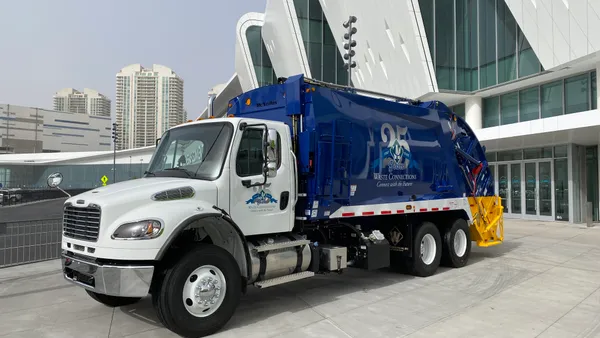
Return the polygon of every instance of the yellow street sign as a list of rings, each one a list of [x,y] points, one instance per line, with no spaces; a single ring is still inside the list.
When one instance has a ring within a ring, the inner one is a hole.
[[[101,177],[101,180],[103,184],[103,186],[106,186],[107,185],[108,177],[105,175]]]

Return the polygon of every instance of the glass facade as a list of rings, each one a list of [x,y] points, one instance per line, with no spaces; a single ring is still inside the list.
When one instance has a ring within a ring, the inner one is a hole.
[[[246,31],[246,36],[252,60],[259,87],[260,87],[277,83],[277,78],[265,45],[262,36],[261,26],[251,26]]]
[[[500,101],[498,96],[494,97],[484,98],[482,101],[482,120],[483,128],[491,127],[499,125],[499,107],[500,109],[499,103]]]
[[[62,166],[58,165],[34,166],[28,165],[10,165],[0,167],[0,182],[4,188],[15,188],[46,189],[47,185],[46,180],[47,176],[55,172],[61,172],[63,175],[63,183],[60,185],[65,189],[89,189],[101,186],[103,185],[101,178],[106,175],[109,179],[107,184],[111,184],[113,180],[113,164],[105,164],[103,165],[66,165]],[[125,164],[116,164],[116,178],[117,182],[140,178],[148,167],[148,163],[141,162]]]
[[[419,0],[420,8],[439,87],[441,89],[463,91],[474,91],[510,81],[540,72],[543,68],[504,0]]]
[[[595,83],[596,72],[592,71],[537,86],[527,88],[493,97],[484,98],[482,116],[484,128],[515,123],[585,111],[597,108],[597,103]]]
[[[331,83],[346,85],[348,84],[348,75],[347,71],[344,67],[344,61],[338,49],[329,25],[323,13],[319,0],[294,0],[295,7],[303,41],[312,75],[313,78],[319,80]]]

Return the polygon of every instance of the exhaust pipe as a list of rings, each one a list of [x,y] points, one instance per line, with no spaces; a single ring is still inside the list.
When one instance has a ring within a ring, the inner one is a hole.
[[[214,117],[214,101],[216,98],[216,94],[214,93],[210,93],[209,96],[207,110],[208,117]]]

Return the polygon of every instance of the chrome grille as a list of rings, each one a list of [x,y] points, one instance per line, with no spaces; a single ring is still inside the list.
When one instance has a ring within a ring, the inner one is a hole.
[[[66,205],[64,209],[63,218],[63,232],[64,236],[76,239],[88,241],[97,241],[99,230],[101,214],[101,209],[97,206],[91,205],[87,207],[74,207],[71,205]]]

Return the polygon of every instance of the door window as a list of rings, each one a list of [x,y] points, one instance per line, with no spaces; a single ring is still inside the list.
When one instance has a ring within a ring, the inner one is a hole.
[[[249,128],[243,132],[236,160],[236,172],[238,176],[243,177],[261,175],[263,174],[264,161],[263,158],[263,129],[255,129]]]
[[[247,129],[243,132],[236,160],[236,172],[240,178],[250,176],[263,175],[264,166],[263,143],[263,129]],[[279,132],[277,132],[277,152],[276,156],[277,160],[277,169],[279,169],[281,165],[281,138]]]

